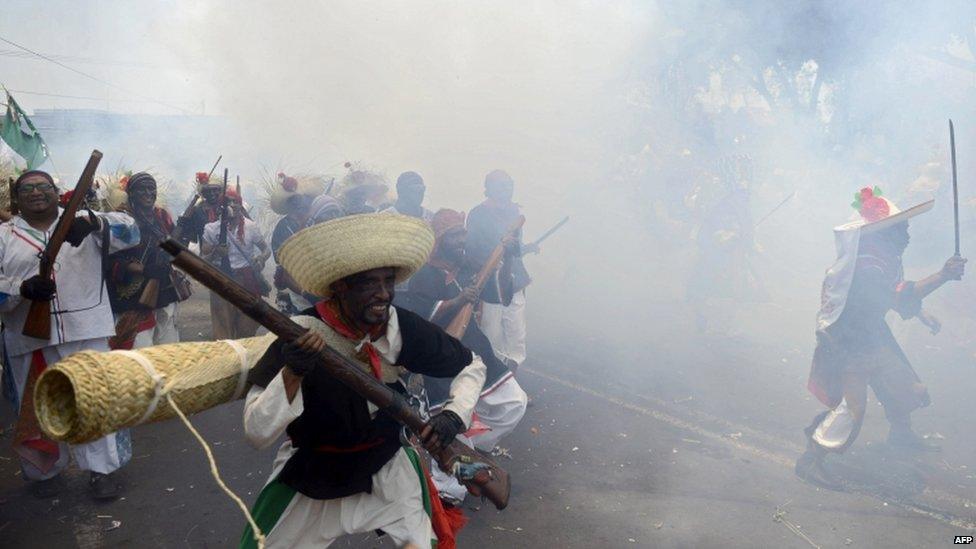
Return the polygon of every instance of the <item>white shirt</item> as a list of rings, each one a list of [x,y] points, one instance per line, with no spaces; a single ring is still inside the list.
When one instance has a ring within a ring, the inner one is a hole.
[[[232,269],[240,269],[250,266],[250,262],[261,253],[262,247],[267,248],[265,239],[256,223],[250,219],[244,218],[244,236],[243,241],[238,238],[236,226],[228,222],[227,233],[227,239],[228,255]],[[218,245],[220,228],[220,220],[205,225],[203,235],[203,242],[212,246]]]
[[[431,222],[434,214],[434,212],[424,207],[421,207],[422,211],[421,219],[429,224]],[[395,205],[395,204],[381,211],[380,213],[389,213],[403,215],[413,217],[412,215],[404,213],[398,212]]]
[[[303,412],[303,402],[301,389],[297,392],[294,399],[289,403],[280,371],[264,389],[254,385],[247,394],[244,411],[244,430],[249,443],[258,448],[266,448],[281,436],[290,422],[297,418]],[[478,356],[473,354],[473,361],[453,379],[450,389],[450,396],[443,408],[454,412],[463,421],[466,427],[470,425],[472,414],[485,380],[486,367]],[[401,351],[403,343],[395,308],[391,308],[386,334],[371,344],[390,364],[395,364]],[[320,320],[302,314],[291,319],[305,327],[310,327],[316,323],[324,325]],[[370,414],[375,414],[377,408],[368,402]]]
[[[33,229],[20,215],[0,225],[0,314],[4,327],[3,337],[8,355],[15,356],[48,346],[77,341],[114,336],[115,324],[103,275],[102,254],[102,234],[99,229],[92,233],[76,248],[65,242],[58,254],[53,269],[57,292],[50,304],[52,312],[51,335],[49,341],[21,335],[31,302],[20,296],[20,285],[26,279],[39,273],[39,253],[43,250],[57,223],[52,224],[47,232]],[[108,253],[114,253],[137,245],[140,241],[140,232],[134,220],[126,214],[118,212],[96,213],[98,217],[109,224],[110,239]],[[87,212],[78,212],[78,216],[87,216]],[[58,218],[64,211],[59,208]]]

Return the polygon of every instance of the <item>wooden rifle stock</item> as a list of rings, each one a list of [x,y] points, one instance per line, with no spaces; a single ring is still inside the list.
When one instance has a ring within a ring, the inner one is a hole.
[[[477,275],[473,285],[480,294],[489,277],[493,274],[504,256],[504,244],[499,243],[492,252],[485,264]],[[445,330],[450,335],[459,340],[464,336],[474,311],[475,303],[468,303],[462,306]],[[525,221],[524,216],[520,216],[507,230],[505,237],[514,236],[521,228]]]
[[[291,320],[285,315],[272,307],[260,297],[247,290],[209,263],[191,252],[174,239],[168,239],[160,245],[164,250],[174,256],[173,264],[285,341],[292,341],[308,331]],[[320,355],[322,367],[333,377],[415,432],[419,434],[426,424],[401,395],[375,379],[361,368],[331,348],[327,347]],[[452,471],[455,463],[482,463],[488,466],[489,473],[466,483],[472,493],[486,497],[500,510],[507,506],[510,490],[510,479],[507,473],[487,457],[455,440],[435,457],[443,470]]]
[[[94,149],[68,203],[53,230],[52,235],[40,257],[40,262],[38,274],[45,278],[51,278],[55,260],[62,246],[78,210],[84,201],[92,185],[95,172],[102,157],[102,152]],[[26,318],[22,334],[31,337],[46,340],[50,339],[51,321],[51,303],[44,301],[32,301]]]

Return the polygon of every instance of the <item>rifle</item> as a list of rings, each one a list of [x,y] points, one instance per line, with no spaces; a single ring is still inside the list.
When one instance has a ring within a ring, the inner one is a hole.
[[[954,133],[954,127],[950,118],[949,122],[950,136],[951,159],[953,196],[955,250],[954,256],[960,257],[960,232],[959,221],[958,198],[957,173],[956,166],[956,157]]]
[[[256,295],[250,292],[229,277],[173,239],[168,239],[160,245],[167,252],[174,256],[173,264],[266,328],[284,341],[293,341],[308,331]],[[320,354],[321,365],[330,375],[416,433],[420,433],[426,424],[401,395],[377,380],[354,363],[327,346]],[[444,471],[476,471],[471,478],[460,479],[474,495],[486,497],[500,510],[507,506],[510,492],[510,479],[507,473],[490,459],[455,439],[434,457]]]
[[[569,221],[569,216],[566,216],[559,222],[544,233],[538,238],[524,247],[529,248],[535,247],[537,250],[539,245],[553,234]]]
[[[218,245],[225,249],[227,244],[228,216],[228,206],[226,197],[228,181],[228,169],[225,167],[223,180],[222,197],[219,232],[218,239]],[[222,271],[227,274],[231,274],[232,272],[228,253],[222,256],[220,266]]]
[[[475,303],[466,303],[461,308],[444,331],[459,340],[464,336],[471,319],[474,309]],[[473,286],[480,293],[488,279],[496,269],[504,256],[504,245],[500,242],[492,252],[485,264],[477,275]],[[520,217],[509,227],[504,237],[513,236],[520,230],[525,221],[524,215]]]
[[[208,173],[208,181],[219,164],[222,158],[222,155],[219,155],[218,158],[215,163],[211,169]]]
[[[102,155],[100,151],[94,149],[83,171],[71,197],[61,216],[58,220],[44,250],[41,254],[38,274],[45,278],[51,278],[55,260],[62,246],[78,210],[92,185],[95,172]],[[51,321],[51,302],[37,301],[32,301],[26,318],[22,334],[34,338],[46,340],[50,339]]]
[[[775,207],[764,216],[757,222],[753,225],[753,229],[757,227],[770,217],[790,200],[796,195],[796,191],[794,191],[789,195]]]

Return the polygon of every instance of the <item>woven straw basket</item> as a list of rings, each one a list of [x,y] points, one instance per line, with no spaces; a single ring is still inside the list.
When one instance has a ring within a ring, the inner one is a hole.
[[[242,397],[246,383],[246,373],[264,353],[275,338],[273,334],[232,341],[181,343],[156,346],[133,351],[92,352],[85,351],[74,354],[48,368],[38,379],[34,393],[36,413],[41,429],[53,439],[75,444],[89,442],[125,427],[168,419],[176,415],[162,394],[168,393],[186,415],[196,413]]]

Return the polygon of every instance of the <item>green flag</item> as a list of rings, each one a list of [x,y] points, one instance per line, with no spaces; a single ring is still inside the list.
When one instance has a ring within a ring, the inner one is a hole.
[[[6,113],[0,124],[0,137],[11,149],[24,158],[27,164],[27,169],[33,169],[43,163],[48,157],[46,145],[31,121],[8,92]]]

